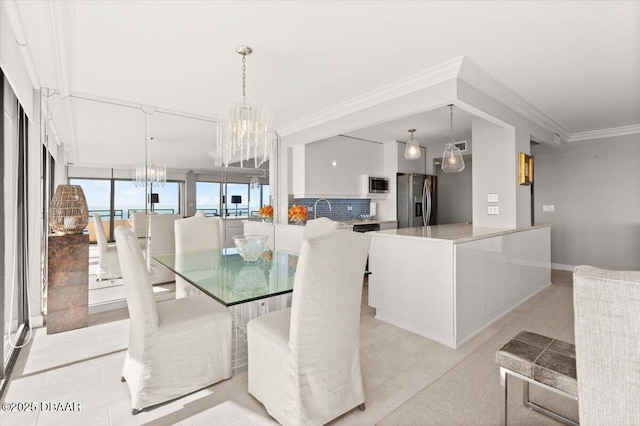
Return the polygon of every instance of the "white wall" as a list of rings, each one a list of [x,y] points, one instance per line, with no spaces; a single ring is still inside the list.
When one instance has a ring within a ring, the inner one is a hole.
[[[447,143],[443,143],[439,144],[430,144],[426,149],[426,174],[432,175],[436,175],[438,171],[434,168],[434,159],[442,159],[445,147]],[[472,154],[473,150],[473,144],[470,134],[466,140],[467,144],[467,148],[466,152],[462,152],[463,156],[468,156]],[[460,140],[455,142],[461,142]]]
[[[473,168],[471,156],[464,154],[465,168],[461,173],[444,173],[439,166],[434,170],[437,177],[437,220],[438,224],[446,224],[472,222],[473,218],[473,193],[472,172]]]
[[[568,143],[561,149],[541,145],[531,147],[534,158],[535,221],[539,223],[551,223],[551,246],[552,262],[556,268],[571,269],[574,265],[587,264],[603,268],[640,270],[640,134]],[[542,205],[554,205],[556,212],[542,212]]]
[[[517,156],[518,152],[529,154],[531,138],[549,144],[553,143],[554,137],[553,133],[523,116],[519,113],[462,80],[458,80],[456,106],[461,108],[498,126],[505,127],[513,127],[515,131],[514,135],[510,137],[510,144],[513,148],[510,158],[502,159],[508,163],[512,174],[509,176],[503,175],[511,189],[507,197],[515,199],[514,205],[505,208],[514,209],[514,226],[522,227],[531,225],[531,206],[530,187],[523,185],[517,185]],[[474,132],[472,136],[474,145],[473,150],[475,162],[477,152],[481,148]],[[478,191],[485,191],[482,204],[486,212],[486,188],[478,188]],[[476,161],[474,165],[474,170],[479,172],[480,164]],[[502,202],[500,202],[500,208],[501,216],[503,209]],[[474,224],[479,224],[476,219],[474,209]],[[474,197],[474,207],[477,201]],[[476,186],[474,174],[474,188]],[[493,223],[494,219],[488,222]]]
[[[513,228],[517,226],[516,213],[517,208],[515,191],[516,183],[515,167],[516,155],[514,139],[514,129],[502,127],[474,115],[472,119],[472,132],[475,145],[473,157],[474,165],[472,172],[473,186],[472,190],[473,196],[473,226],[481,226],[501,228]],[[497,193],[499,198],[499,215],[488,215],[487,193]]]

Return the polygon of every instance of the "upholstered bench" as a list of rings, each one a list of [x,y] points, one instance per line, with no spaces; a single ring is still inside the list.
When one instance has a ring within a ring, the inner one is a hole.
[[[507,425],[507,376],[511,375],[523,380],[523,404],[527,407],[570,425],[578,425],[578,423],[534,403],[529,400],[529,383],[531,383],[577,401],[577,391],[575,345],[526,331],[522,331],[500,349],[496,354],[496,363],[500,368],[500,380],[503,388],[504,406],[501,412],[502,425]]]

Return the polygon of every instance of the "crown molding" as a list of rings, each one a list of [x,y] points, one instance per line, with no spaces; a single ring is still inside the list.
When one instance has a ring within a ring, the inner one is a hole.
[[[458,78],[490,96],[542,127],[565,140],[569,139],[572,135],[570,131],[528,102],[515,92],[504,85],[468,58],[463,55],[408,77],[382,87],[298,120],[279,129],[279,133],[283,136],[287,136],[367,108],[440,83],[454,78]]]
[[[278,132],[282,137],[287,136],[350,114],[371,107],[407,94],[415,92],[457,77],[465,56],[460,56],[453,59],[382,87],[326,109],[280,128]]]
[[[636,124],[634,125],[624,126],[613,128],[590,131],[581,132],[577,133],[573,133],[567,140],[567,142],[573,142],[606,138],[636,134],[640,134],[640,124]]]
[[[464,56],[464,60],[460,70],[459,78],[469,84],[497,100],[522,115],[526,118],[544,128],[552,133],[559,135],[565,140],[571,136],[571,132],[560,124],[528,102],[514,91],[510,89],[468,58]]]

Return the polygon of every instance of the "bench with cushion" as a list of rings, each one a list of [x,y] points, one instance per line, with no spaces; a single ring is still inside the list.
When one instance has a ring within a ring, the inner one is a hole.
[[[502,347],[496,354],[496,363],[500,368],[501,385],[504,389],[504,407],[501,411],[502,424],[507,425],[507,376],[511,375],[523,380],[523,404],[528,407],[569,425],[578,425],[578,423],[559,414],[549,410],[529,400],[529,382],[577,401],[576,357],[575,345],[530,332],[522,331]]]

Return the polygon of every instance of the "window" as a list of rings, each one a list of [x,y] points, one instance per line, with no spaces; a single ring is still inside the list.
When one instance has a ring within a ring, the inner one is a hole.
[[[163,187],[153,188],[153,193],[157,193],[159,201],[154,207],[155,212],[162,214],[180,214],[180,182],[166,182]]]
[[[221,194],[220,190],[221,184],[217,182],[196,182],[196,211],[200,212],[204,212],[206,216],[220,216],[221,214],[220,204]]]
[[[250,189],[249,217],[254,217],[258,216],[260,208],[267,204],[271,204],[269,200],[270,196],[269,185],[261,185],[257,188]]]
[[[111,184],[110,180],[104,179],[70,179],[68,184],[75,185],[80,185],[82,188],[87,202],[89,217],[89,221],[93,221],[93,214],[98,213],[105,220],[109,220],[109,216],[111,200]]]
[[[107,238],[112,242],[111,233],[115,227],[126,224],[131,212],[145,210],[145,187],[138,188],[129,180],[71,178],[68,182],[73,185],[80,185],[83,189],[87,202],[89,214],[89,227],[90,241],[95,242],[95,236],[93,232],[93,214],[98,213],[101,217]],[[153,192],[158,194],[159,202],[153,207],[158,214],[180,214],[180,190],[181,182],[166,182],[163,187],[153,188]],[[111,210],[112,187],[113,189],[113,214]]]
[[[249,217],[249,185],[240,183],[226,183],[225,214],[229,217]]]
[[[227,183],[226,185],[219,182],[206,182],[200,181],[196,183],[196,211],[203,212],[208,216],[219,216],[245,218],[258,216],[259,209],[270,202],[270,192],[269,185],[262,185],[258,188],[250,189],[249,184],[243,183]],[[221,187],[226,187],[226,194],[227,195],[221,205]],[[219,207],[223,206],[222,211]]]

